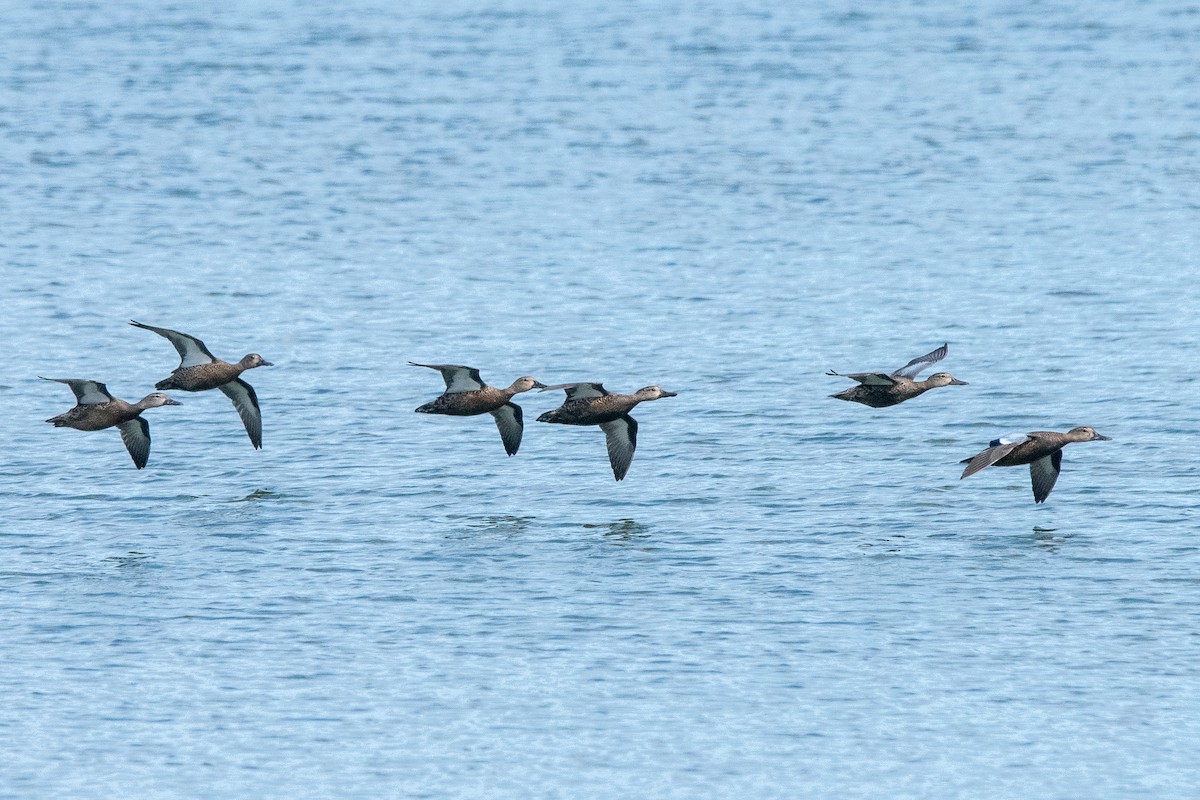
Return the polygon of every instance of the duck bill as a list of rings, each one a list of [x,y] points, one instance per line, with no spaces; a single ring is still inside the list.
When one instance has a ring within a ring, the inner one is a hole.
[[[676,392],[672,392],[664,390],[661,390],[661,397],[673,397],[679,394]]]
[[[274,366],[273,362],[270,362],[264,360],[260,362],[259,366]]]
[[[533,384],[532,389],[538,389],[544,391],[548,389],[553,388],[535,380]]]
[[[969,385],[968,382],[957,379],[953,379],[950,381],[950,385]]]
[[[182,403],[173,399],[168,398],[168,399],[164,401],[163,405],[182,405]]]
[[[1111,441],[1111,437],[1105,436],[1095,432],[1091,440],[1094,441]]]

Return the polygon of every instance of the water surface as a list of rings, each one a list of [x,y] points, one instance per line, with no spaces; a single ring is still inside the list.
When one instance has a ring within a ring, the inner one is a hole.
[[[0,394],[4,398],[0,634],[0,795],[96,797],[1192,797],[1200,787],[1197,483],[1194,449],[1200,110],[1194,98],[1200,14],[1183,4],[920,4],[894,9],[755,3],[462,4],[259,3],[237,8],[47,2],[8,10],[0,27],[0,211],[4,219]],[[133,400],[178,363],[167,341],[124,324],[130,319],[195,333],[223,359],[257,351],[277,366],[247,374],[263,404],[265,449],[254,452],[223,395],[179,393],[183,406],[149,411],[154,443],[147,470],[133,470],[115,432],[77,433],[41,423],[71,405],[70,393],[35,376],[95,378]],[[639,407],[639,448],[626,481],[613,482],[599,430],[534,424],[561,393],[521,395],[527,431],[519,456],[506,458],[491,420],[414,416],[441,388],[439,377],[406,361],[474,364],[490,382],[598,380],[620,392],[656,382],[680,395]],[[1027,469],[989,470],[960,483],[958,462],[1003,433],[1091,425],[1114,441],[1070,446],[1050,501],[1033,504]],[[882,411],[828,399],[848,384],[824,371],[891,370],[946,341],[946,369],[967,382]]]

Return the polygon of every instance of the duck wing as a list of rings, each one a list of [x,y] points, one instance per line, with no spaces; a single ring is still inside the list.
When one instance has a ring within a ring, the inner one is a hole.
[[[38,376],[42,379],[67,384],[73,392],[79,405],[103,404],[115,400],[104,384],[93,380],[83,379],[57,379]]]
[[[943,359],[946,355],[948,351],[948,342],[933,351],[922,356],[913,359],[905,365],[892,373],[892,376],[914,379],[916,375],[933,364]]]
[[[249,384],[239,378],[218,387],[221,392],[231,399],[243,423],[247,433],[255,449],[260,449],[262,445],[261,436],[261,412],[255,391]]]
[[[1002,459],[1021,443],[1028,441],[1028,437],[1017,437],[1013,440],[1001,439],[993,440],[991,446],[972,457],[959,462],[968,464],[959,479],[964,478],[976,473]]]
[[[600,428],[604,431],[609,458],[615,480],[620,481],[624,478],[632,460],[636,446],[636,439],[638,424],[632,417],[627,414],[614,420],[600,424]]]
[[[419,364],[415,362],[408,362],[412,365],[429,368],[437,370],[441,373],[446,386],[445,393],[453,393],[479,391],[486,385],[481,378],[477,368],[459,365],[441,365]]]
[[[851,373],[853,374],[839,373],[830,369],[826,374],[835,376],[846,377],[864,385],[887,386],[891,386],[898,383],[893,377],[883,373]]]
[[[511,456],[516,454],[521,442],[523,431],[523,416],[522,409],[516,404],[510,402],[491,412],[494,419],[507,454]]]
[[[539,391],[545,391],[561,389],[565,391],[567,400],[606,396],[610,394],[599,382],[579,382],[575,383],[567,383],[548,386],[544,387]]]
[[[1060,473],[1062,458],[1062,450],[1060,449],[1044,457],[1030,463],[1030,470],[1035,503],[1044,503],[1054,486]]]
[[[147,325],[131,320],[130,324],[136,327],[149,330],[169,340],[181,358],[180,368],[195,366],[214,362],[216,359],[201,340],[193,336],[173,330]]]
[[[148,422],[140,417],[123,422],[117,426],[123,442],[131,457],[137,469],[145,468],[148,458],[151,441]]]

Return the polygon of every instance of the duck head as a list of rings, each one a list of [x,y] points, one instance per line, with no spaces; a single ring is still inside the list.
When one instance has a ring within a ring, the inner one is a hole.
[[[1093,428],[1086,426],[1080,426],[1069,431],[1067,435],[1077,442],[1090,441],[1110,441],[1112,438],[1097,433]]]
[[[137,403],[138,407],[144,409],[159,407],[167,405],[181,405],[183,404],[160,392],[154,392],[145,397]]]
[[[923,382],[930,387],[940,387],[950,385],[970,385],[966,382],[955,378],[949,373],[945,372],[939,372],[933,374]]]
[[[238,366],[244,370],[262,366],[273,366],[273,363],[267,361],[258,354],[252,353],[245,356],[238,362]]]
[[[677,393],[664,390],[656,385],[651,385],[637,390],[634,394],[642,400],[653,400],[665,397],[672,397],[677,396]]]
[[[524,376],[515,380],[509,387],[509,392],[515,394],[537,389],[545,390],[549,387],[530,376]]]

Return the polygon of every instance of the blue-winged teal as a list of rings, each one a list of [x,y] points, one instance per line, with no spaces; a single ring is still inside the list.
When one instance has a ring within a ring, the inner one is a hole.
[[[915,358],[903,367],[889,374],[877,372],[844,374],[831,370],[825,374],[844,377],[857,381],[859,385],[829,396],[842,400],[856,402],[876,408],[889,407],[915,397],[931,389],[949,385],[968,385],[963,381],[954,378],[949,373],[939,372],[922,381],[913,380],[920,372],[945,357],[948,351],[948,344],[944,345],[925,355]]]
[[[93,380],[42,378],[69,385],[77,400],[77,405],[64,413],[45,421],[57,427],[67,427],[85,431],[94,431],[116,426],[137,469],[142,469],[147,463],[151,442],[148,422],[140,416],[144,410],[165,405],[182,405],[178,402],[157,391],[132,404],[112,396],[104,384]]]
[[[549,386],[542,390],[562,389],[566,390],[566,398],[561,406],[538,417],[537,421],[573,425],[599,425],[605,434],[609,458],[615,479],[621,481],[629,468],[636,446],[637,422],[627,413],[641,402],[676,396],[675,392],[666,391],[657,386],[644,387],[629,395],[609,393],[600,383],[583,382]]]
[[[1071,442],[1106,441],[1111,438],[1099,434],[1089,427],[1075,427],[1066,433],[1047,431],[1037,431],[1021,436],[993,440],[987,449],[961,462],[968,464],[959,479],[965,478],[990,466],[1008,466],[1029,465],[1035,502],[1041,503],[1045,501],[1057,481],[1062,461],[1062,448]]]
[[[543,384],[529,376],[519,377],[506,390],[490,386],[483,382],[476,368],[458,365],[439,365],[408,362],[413,365],[438,370],[442,375],[446,385],[445,392],[434,400],[415,409],[419,413],[441,414],[456,416],[471,416],[488,413],[493,416],[507,454],[511,456],[516,454],[521,442],[523,430],[523,416],[521,407],[511,402],[512,396],[536,388],[545,388]]]
[[[130,325],[151,331],[169,340],[181,356],[181,363],[169,377],[158,382],[155,388],[196,392],[217,388],[232,401],[243,423],[254,448],[262,447],[261,413],[256,393],[250,385],[239,377],[245,371],[256,367],[273,365],[257,354],[248,354],[235,364],[216,359],[200,339],[180,332],[131,321]]]

